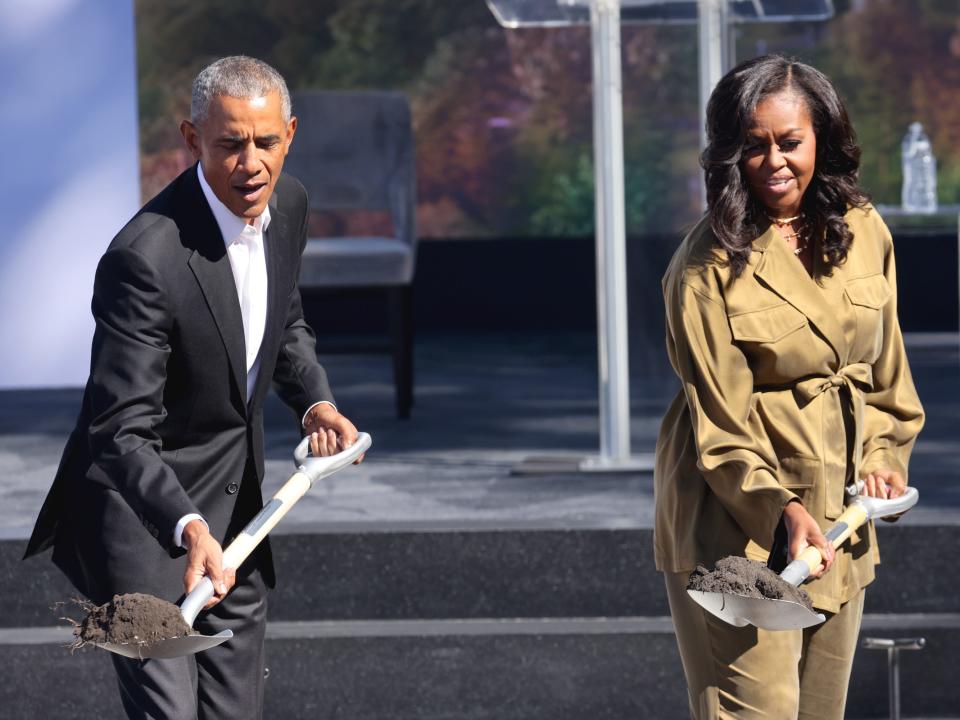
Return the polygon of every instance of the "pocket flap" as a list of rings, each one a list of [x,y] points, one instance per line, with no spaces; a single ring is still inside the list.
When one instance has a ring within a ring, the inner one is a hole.
[[[877,309],[882,308],[892,296],[893,292],[883,274],[874,275],[850,280],[843,289],[852,304]]]
[[[742,313],[729,317],[732,334],[736,340],[755,342],[774,342],[807,324],[807,318],[787,302],[760,310]]]
[[[781,485],[786,488],[811,488],[815,486],[822,473],[822,466],[820,458],[798,455],[781,458],[779,462],[780,468],[778,479]]]

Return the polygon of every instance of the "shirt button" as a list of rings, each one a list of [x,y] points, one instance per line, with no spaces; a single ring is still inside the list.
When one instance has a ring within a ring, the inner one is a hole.
[[[236,493],[240,487],[237,483],[231,482],[226,488],[226,492],[231,495]]]

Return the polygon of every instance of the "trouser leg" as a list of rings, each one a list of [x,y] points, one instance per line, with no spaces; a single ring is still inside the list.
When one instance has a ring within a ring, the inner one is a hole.
[[[837,614],[828,616],[826,622],[804,630],[804,645],[800,673],[800,693],[799,720],[843,720],[844,712],[853,661],[860,629],[865,594],[862,590],[841,608]]]
[[[264,681],[264,642],[266,623],[266,586],[257,570],[241,580],[228,596],[229,603],[221,602],[199,618],[196,627],[205,634],[213,634],[229,628],[234,636],[226,642],[196,656],[198,683],[198,716],[200,720],[260,720],[262,712]]]
[[[747,720],[788,720],[797,717],[799,698],[799,667],[803,638],[802,631],[766,631],[750,626],[739,628],[730,625],[712,615],[690,599],[685,590],[689,573],[664,573],[669,601],[688,689],[691,714],[695,720],[721,720],[729,717]]]
[[[195,665],[190,657],[159,660],[153,659],[143,661],[135,660],[111,653],[111,657],[117,677],[121,699],[127,717],[133,720],[197,720],[196,686],[197,680]]]
[[[238,577],[237,583],[225,599],[209,611],[201,612],[193,627],[206,636],[230,629],[235,636],[218,647],[194,655],[165,660],[138,661],[111,654],[126,715],[133,720],[255,720],[261,719],[263,696],[264,642],[266,619],[266,589],[259,572],[255,570]]]

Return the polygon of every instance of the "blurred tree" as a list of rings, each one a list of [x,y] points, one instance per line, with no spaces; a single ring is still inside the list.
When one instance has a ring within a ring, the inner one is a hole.
[[[450,2],[446,0],[342,0],[328,19],[329,32],[333,42],[314,63],[310,82],[319,87],[332,88],[405,88],[415,83],[425,65],[445,37],[468,28],[479,31],[496,27],[495,21],[483,2]]]
[[[419,222],[423,234],[437,236],[590,234],[593,220],[591,52],[587,28],[505,30],[498,26],[483,1],[395,0],[136,0],[142,189],[149,198],[189,163],[177,127],[189,111],[189,86],[198,69],[217,57],[238,52],[260,57],[279,68],[292,88],[379,88],[405,91],[411,99],[417,142]],[[930,135],[940,166],[940,202],[957,202],[960,183],[960,17],[956,0],[836,0],[837,17],[829,22],[738,26],[739,59],[774,51],[794,55],[827,71],[846,99],[863,147],[862,179],[879,202],[899,202],[899,143],[910,121],[920,119]],[[625,26],[622,31],[625,165],[628,233],[677,233],[700,215],[698,152],[699,131],[696,28],[689,25]]]

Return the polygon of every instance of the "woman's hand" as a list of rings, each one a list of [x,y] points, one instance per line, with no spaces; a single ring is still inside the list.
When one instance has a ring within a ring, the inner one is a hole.
[[[811,545],[817,547],[820,551],[822,560],[820,565],[811,569],[811,577],[818,578],[828,571],[832,565],[835,557],[835,552],[833,546],[825,537],[821,531],[818,524],[799,501],[792,501],[785,506],[783,513],[784,524],[787,532],[788,550],[788,560],[792,561],[806,548]]]
[[[863,478],[864,484],[861,494],[871,497],[876,497],[884,499],[892,499],[903,495],[906,489],[906,481],[899,472],[883,469],[879,469],[868,474]],[[882,517],[881,519],[886,522],[896,522],[902,514]]]
[[[864,486],[861,492],[862,495],[884,499],[892,499],[903,495],[906,489],[906,482],[900,473],[886,469],[878,469],[864,476]]]

